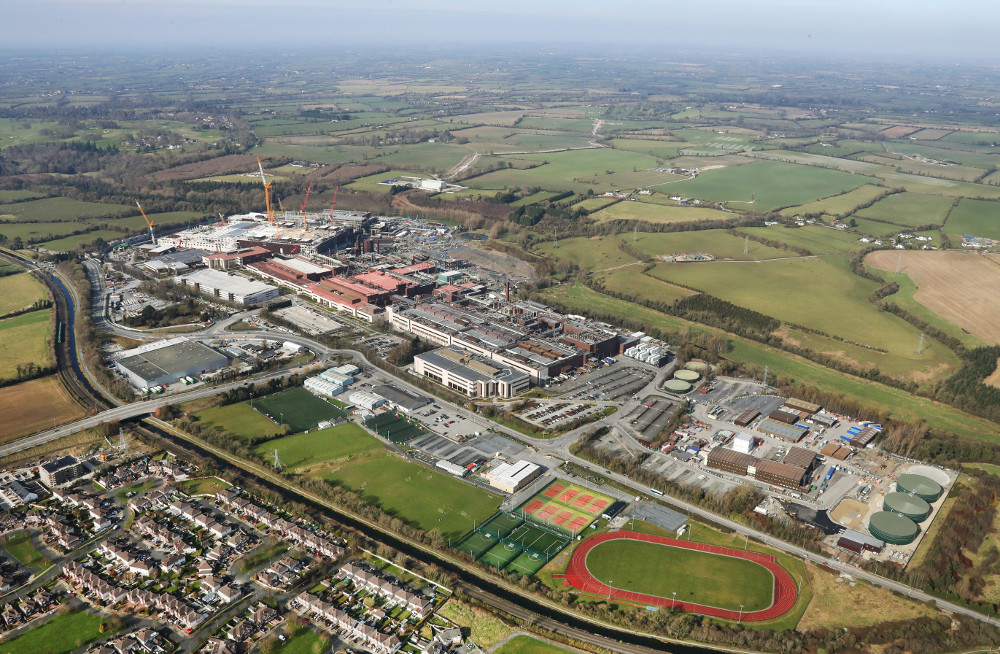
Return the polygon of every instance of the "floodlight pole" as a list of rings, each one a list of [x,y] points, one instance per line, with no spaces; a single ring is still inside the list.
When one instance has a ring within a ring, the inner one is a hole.
[[[608,599],[610,602],[612,591],[612,587],[611,585],[614,581],[609,579],[608,586]]]
[[[740,615],[739,617],[738,624],[741,623],[742,619],[742,615],[744,607],[744,606],[742,603],[740,606]]]
[[[675,590],[672,594],[672,610],[674,610],[676,603],[676,592]]]

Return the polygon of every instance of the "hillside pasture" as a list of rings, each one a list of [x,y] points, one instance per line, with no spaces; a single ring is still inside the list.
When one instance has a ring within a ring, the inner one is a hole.
[[[822,226],[808,225],[804,227],[789,227],[777,226],[741,228],[743,232],[769,240],[778,241],[790,246],[803,247],[813,254],[845,254],[862,245],[858,240],[859,236],[855,233]]]
[[[15,203],[0,206],[0,214],[9,214],[14,216],[16,220],[28,222],[43,222],[47,221],[72,220],[102,216],[119,216],[134,212],[134,208],[123,205],[87,202],[64,197],[54,197]]]
[[[954,237],[952,239],[961,239],[962,234],[969,233],[976,236],[1000,240],[1000,202],[962,198],[952,211],[945,226],[945,231]]]
[[[695,179],[682,181],[670,186],[671,193],[728,204],[737,209],[751,209],[762,212],[784,207],[802,204],[845,192],[864,185],[869,181],[863,177],[849,173],[810,166],[805,166],[773,161],[762,161],[750,164],[707,171],[700,174]]]
[[[0,379],[11,379],[17,377],[17,365],[33,362],[40,366],[48,366],[54,364],[54,355],[50,347],[54,339],[51,309],[44,309],[14,317],[0,320]]]
[[[860,205],[868,202],[887,190],[883,187],[867,184],[851,191],[805,204],[784,209],[779,213],[783,216],[793,216],[798,215],[803,216],[825,214],[837,217],[842,217],[847,215]]]
[[[106,242],[122,237],[125,233],[118,231],[102,230],[93,231],[44,242],[38,244],[38,247],[55,252],[69,252],[92,245],[99,239],[102,239]]]
[[[747,242],[742,238],[731,235],[722,229],[664,233],[638,233],[638,239],[633,242],[633,235],[625,234],[615,237],[651,257],[681,253],[710,253],[723,260],[755,261],[799,256],[794,252],[777,249],[752,241]],[[700,266],[699,262],[683,265]]]
[[[622,201],[592,214],[591,217],[603,222],[616,219],[637,220],[653,223],[666,223],[720,220],[726,221],[735,219],[736,215],[714,209],[685,206],[673,204],[656,204],[641,201]]]

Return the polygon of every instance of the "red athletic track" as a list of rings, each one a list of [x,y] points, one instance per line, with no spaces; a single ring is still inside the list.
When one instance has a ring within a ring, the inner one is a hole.
[[[611,598],[657,606],[672,607],[679,610],[732,620],[740,620],[740,612],[681,601],[673,602],[672,598],[656,596],[613,588],[599,581],[591,574],[586,565],[586,558],[591,549],[600,544],[614,539],[627,539],[655,543],[749,560],[763,566],[773,574],[775,581],[772,605],[764,610],[742,612],[742,621],[764,621],[779,617],[792,608],[797,598],[796,584],[790,575],[776,563],[773,556],[663,537],[654,536],[627,531],[618,531],[592,537],[584,541],[576,548],[565,574],[560,576],[571,585],[581,591]]]

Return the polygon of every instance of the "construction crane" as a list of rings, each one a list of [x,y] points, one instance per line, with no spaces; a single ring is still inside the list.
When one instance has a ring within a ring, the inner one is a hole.
[[[339,186],[334,188],[335,190],[331,207],[330,214],[331,226],[333,226],[333,219],[335,204],[336,204],[337,194],[339,190]]]
[[[156,240],[154,232],[154,222],[148,218],[140,204],[137,199],[135,201],[146,222],[148,226],[151,239],[153,245],[156,246]]]
[[[267,181],[261,162],[260,157],[257,157],[257,161],[261,177],[265,190],[266,207],[268,223],[270,224],[274,222],[274,213],[271,202],[271,183]]]
[[[303,229],[307,229],[306,216],[305,211],[309,196],[311,190],[312,182],[310,182],[307,188],[304,200],[300,206],[301,211],[303,220]]]

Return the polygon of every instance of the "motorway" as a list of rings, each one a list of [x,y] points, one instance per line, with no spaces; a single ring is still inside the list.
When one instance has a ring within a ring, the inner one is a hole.
[[[664,501],[681,511],[719,525],[781,551],[893,591],[922,602],[932,602],[942,609],[1000,627],[1000,621],[954,603],[936,597],[898,582],[864,571],[826,556],[814,553],[688,503],[671,497],[655,498],[646,489],[624,476],[607,470],[569,452],[569,447],[586,431],[604,425],[612,427],[636,405],[635,400],[624,403],[618,413],[551,439],[536,439],[502,426],[439,398],[435,398],[436,402],[447,406],[449,410],[490,430],[504,433],[516,441],[529,444],[541,454],[573,463],[582,468],[608,478],[637,495],[643,495],[652,500]],[[0,449],[1,455],[56,438],[50,431],[64,435],[104,421],[146,415],[159,406],[217,394],[245,382],[240,381],[211,387],[201,388],[178,394],[116,407],[95,415],[40,434],[19,439]],[[350,355],[357,365],[370,369],[374,378],[401,386],[419,394],[424,392],[403,379],[392,376],[371,364],[361,353],[351,350],[334,350],[303,336],[276,332],[273,337],[306,346],[322,361],[336,355]],[[227,324],[219,324],[202,331],[185,335],[190,338],[207,341],[228,337],[247,337],[247,332],[229,332]],[[666,372],[661,370],[646,388],[636,393],[637,398],[654,391]],[[104,324],[104,328],[127,336],[129,332],[111,324]],[[286,370],[263,378],[291,374]],[[96,288],[103,292],[103,284]]]

